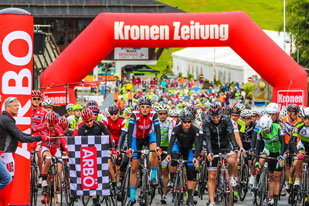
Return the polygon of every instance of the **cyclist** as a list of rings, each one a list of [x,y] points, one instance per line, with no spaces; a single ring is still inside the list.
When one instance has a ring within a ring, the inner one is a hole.
[[[82,121],[81,115],[81,111],[83,108],[80,104],[76,104],[76,106],[75,104],[73,108],[74,114],[74,115],[69,116],[68,119],[70,124],[70,128],[74,130],[77,129],[77,125]]]
[[[58,125],[59,123],[59,125],[62,129],[66,137],[67,136],[73,136],[74,130],[73,131],[70,127],[69,129],[69,123],[68,119],[64,116],[63,116],[61,117],[60,117]]]
[[[243,146],[246,151],[250,151],[249,154],[252,154],[252,152],[250,152],[254,150],[254,142],[252,142],[256,139],[255,136],[257,135],[255,131],[256,123],[252,121],[252,118],[253,114],[251,110],[246,109],[241,112],[241,117],[245,123],[245,131],[241,137]],[[256,174],[255,168],[251,163],[251,155],[250,155],[248,160],[248,164],[250,167],[251,172],[251,176],[249,180],[249,184],[252,185],[254,184],[255,180],[255,172]]]
[[[32,128],[44,122],[44,119],[47,112],[41,107],[41,92],[38,90],[33,90],[32,93],[32,111],[31,126]]]
[[[98,103],[96,102],[98,101],[93,100],[89,100],[86,106],[87,108],[93,106],[99,107]]]
[[[135,198],[137,179],[137,173],[139,164],[138,155],[135,151],[140,150],[146,145],[151,150],[156,150],[156,152],[153,152],[149,159],[151,170],[151,186],[156,186],[157,184],[156,180],[157,176],[158,164],[158,155],[161,155],[160,146],[161,140],[160,125],[159,121],[158,116],[151,108],[152,102],[148,97],[142,96],[138,101],[139,105],[139,109],[133,112],[129,121],[128,136],[128,156],[133,158],[131,165],[132,168],[130,194],[130,199],[127,206],[133,206],[136,202]],[[155,137],[154,131],[157,135]]]
[[[73,108],[74,106],[74,104],[67,104],[66,107],[67,114],[66,112],[65,117],[67,118],[72,115],[74,114]]]
[[[213,154],[226,153],[226,151],[231,151],[228,155],[227,160],[229,163],[229,173],[231,184],[235,186],[237,183],[236,179],[237,169],[236,156],[233,150],[237,150],[239,148],[237,144],[235,139],[234,130],[232,122],[229,117],[222,114],[221,108],[218,104],[212,103],[209,108],[208,114],[208,118],[205,119],[203,123],[203,134],[206,141],[207,150],[208,154],[207,156],[208,162],[208,187],[210,206],[215,206],[214,195],[216,187],[216,181],[218,158],[213,158]],[[209,164],[212,163],[212,166]]]
[[[186,204],[189,206],[194,206],[193,197],[193,192],[195,188],[196,183],[196,171],[194,167],[197,167],[198,165],[197,157],[200,155],[201,147],[200,149],[201,141],[200,135],[199,133],[199,129],[193,125],[194,116],[190,111],[186,110],[182,110],[180,114],[181,124],[175,126],[172,131],[170,143],[167,151],[168,155],[165,159],[167,162],[171,162],[171,155],[174,160],[179,158],[178,154],[182,155],[184,160],[192,161],[192,163],[186,163],[186,171],[188,183],[187,185],[188,189],[188,198]],[[177,164],[173,160],[170,165],[176,169]],[[193,144],[197,145],[196,146],[195,151],[193,157]]]
[[[302,169],[304,158],[305,160],[305,155],[308,155],[309,149],[309,107],[305,107],[301,112],[302,121],[298,123],[297,123],[293,130],[293,134],[291,138],[291,143],[290,141],[292,151],[294,152],[298,152],[297,156],[297,160],[294,162],[295,172],[295,177],[294,186],[299,188],[300,184],[300,178],[302,173]],[[308,196],[307,196],[305,200],[305,206],[309,205]]]
[[[282,170],[282,166],[284,161],[283,155],[285,151],[284,132],[282,128],[279,124],[273,122],[272,117],[265,115],[260,118],[259,126],[259,130],[257,136],[257,143],[255,155],[264,157],[272,157],[277,159],[272,161],[272,159],[268,161],[269,173],[269,194],[268,205],[277,205],[278,199],[279,199],[280,183]],[[263,166],[265,159],[261,159],[257,158],[255,165],[257,169],[257,173],[256,182],[254,185],[254,189],[256,189],[256,186],[259,180],[259,176],[261,173],[261,169]],[[261,154],[261,145],[264,145],[264,149]]]
[[[174,120],[169,117],[168,118],[169,106],[166,104],[162,104],[158,106],[158,114],[160,121],[161,141],[161,145],[162,151],[167,151],[171,137],[172,131],[175,125],[175,124]],[[168,164],[165,160],[166,155],[162,155],[161,157],[162,161],[161,164],[163,180],[163,194],[161,198],[161,202],[162,204],[166,204],[167,200],[167,187],[169,180],[169,173]]]
[[[103,121],[103,117],[100,113],[100,111],[98,107],[94,105],[87,107],[90,108],[92,111],[94,116],[94,120],[97,121],[101,121],[102,122]]]
[[[75,131],[73,135],[84,136],[97,135],[99,136],[104,135],[108,135],[110,139],[110,149],[111,147],[113,151],[114,149],[114,143],[110,133],[102,122],[94,121],[93,118],[93,113],[91,109],[90,108],[86,108],[81,111],[81,117],[83,121],[83,122],[76,131],[77,131],[77,135]],[[112,180],[115,180],[115,175],[111,166],[111,162],[109,158],[108,162],[109,166],[109,173],[111,177]],[[93,206],[99,206],[100,204],[98,198],[99,197],[92,197],[93,201]]]
[[[292,131],[296,124],[302,120],[298,117],[299,110],[299,106],[295,104],[289,104],[286,109],[287,111],[287,115],[284,117],[280,119],[284,126],[285,136],[285,144],[287,145],[286,149],[289,151],[291,151],[290,145],[289,143],[292,136]],[[286,164],[284,165],[285,173],[285,183],[286,189],[289,189],[290,185],[294,184],[293,183],[293,178],[292,178],[294,171],[294,169],[291,164],[292,164],[292,157],[288,157],[287,159],[286,157]]]
[[[54,104],[52,100],[48,99],[47,98],[44,102],[43,100],[42,106],[43,104],[43,107],[46,111],[47,112],[53,111]]]
[[[47,113],[45,118],[46,120],[47,121],[42,124],[37,126],[32,129],[34,134],[39,135],[46,135],[50,137],[56,137],[65,136],[61,128],[58,124],[59,119],[56,113],[52,111],[51,111]],[[65,137],[61,137],[60,139],[52,139],[48,142],[44,142],[40,150],[40,154],[42,158],[54,156],[58,158],[61,158],[61,153],[59,145],[60,143],[64,149],[66,153],[67,156],[68,154],[67,143],[65,139]],[[42,186],[44,191],[46,191],[48,185],[47,180],[47,175],[50,168],[51,160],[46,158],[44,166],[43,164],[42,167],[42,173],[40,174],[40,178],[42,178]],[[60,174],[62,170],[62,163],[61,165],[62,160],[58,159],[59,162],[58,167]],[[61,198],[60,194],[57,194],[57,202],[61,202]],[[49,200],[44,197],[41,201],[42,203],[49,202]]]

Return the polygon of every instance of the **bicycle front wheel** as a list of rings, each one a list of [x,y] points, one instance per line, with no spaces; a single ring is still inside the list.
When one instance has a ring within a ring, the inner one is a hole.
[[[239,177],[240,177],[239,194],[240,200],[243,201],[245,199],[248,189],[249,170],[247,165],[245,164],[241,166]]]
[[[224,188],[224,198],[225,206],[233,206],[233,192],[230,182],[229,173],[228,175],[228,170],[226,169],[224,170],[222,176],[223,174]]]
[[[72,201],[72,196],[70,188],[70,174],[69,169],[66,165],[63,169],[63,184],[64,196],[65,200],[68,205],[71,205]]]
[[[51,183],[50,203],[50,206],[62,206],[62,199],[63,197],[62,192],[63,190],[62,185],[61,176],[59,172],[57,172],[53,177]]]
[[[182,179],[182,174],[179,173],[181,172],[179,172],[176,177],[176,180],[174,190],[174,206],[180,206],[182,197],[182,182],[181,177]]]
[[[260,178],[258,188],[256,201],[256,205],[259,206],[263,206],[263,202],[266,197],[265,190],[266,190],[265,186],[266,188],[266,180],[267,176],[266,175],[264,170],[260,176]]]
[[[31,167],[31,171],[30,188],[30,205],[32,206],[36,206],[37,204],[38,187],[37,184],[37,168],[35,167]]]
[[[305,206],[306,206],[306,202],[308,198],[307,192],[308,192],[307,171],[303,171],[302,174],[302,182],[301,186],[302,196],[302,205]]]

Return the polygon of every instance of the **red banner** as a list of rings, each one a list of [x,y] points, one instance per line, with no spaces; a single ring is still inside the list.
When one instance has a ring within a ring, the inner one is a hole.
[[[304,105],[304,91],[302,90],[278,90],[277,98],[277,102],[279,105],[281,109],[286,107],[289,103],[290,104]]]
[[[97,165],[97,151],[96,147],[81,147],[80,151],[81,157],[81,172],[82,188],[85,189],[94,189],[98,188],[98,184]]]
[[[69,102],[69,98],[67,101],[66,96],[66,91],[45,91],[47,92],[43,92],[43,100],[50,99],[53,101],[54,105],[66,105],[67,102]]]
[[[1,29],[0,32],[0,74],[1,80],[0,89],[3,103],[7,97],[16,97],[19,101],[19,109],[18,116],[15,117],[16,123],[20,130],[27,133],[30,133],[31,121],[31,99],[33,63],[33,17],[25,12],[20,12],[23,14],[9,14],[1,9],[0,14]],[[12,183],[1,192],[1,196],[4,196],[6,200],[1,202],[0,205],[29,205],[30,197],[30,151],[27,144],[23,144],[19,143],[18,147],[14,155],[15,163],[15,174]],[[8,190],[12,187],[11,191]]]

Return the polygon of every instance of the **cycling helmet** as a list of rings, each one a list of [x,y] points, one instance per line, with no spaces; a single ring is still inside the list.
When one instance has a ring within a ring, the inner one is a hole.
[[[196,115],[197,111],[196,109],[193,105],[189,105],[186,109],[192,113],[194,115]]]
[[[39,90],[32,90],[32,97],[41,97],[41,91]]]
[[[49,125],[53,126],[57,124],[59,120],[58,115],[53,111],[51,111],[47,113],[45,117],[46,121]]]
[[[271,103],[267,105],[265,110],[267,110],[265,111],[269,114],[276,114],[280,112],[279,105],[276,103]]]
[[[282,109],[279,114],[279,117],[280,119],[286,116],[287,114],[287,110],[286,109]]]
[[[119,108],[115,103],[111,105],[108,107],[108,112],[111,113],[118,113],[119,112]]]
[[[289,104],[286,109],[287,109],[288,112],[299,112],[299,106],[296,104]]]
[[[94,100],[89,100],[86,106],[87,107],[94,106],[98,107],[98,103]]]
[[[229,106],[225,106],[227,107],[224,107],[223,112],[225,115],[230,115],[232,110],[233,109]]]
[[[301,115],[303,119],[304,118],[309,118],[309,107],[305,107],[302,111]]]
[[[259,112],[256,110],[251,110],[252,112],[252,114],[257,114],[258,116]]]
[[[202,118],[203,112],[200,110],[198,110],[196,117],[197,120],[201,122],[203,121],[203,116]]]
[[[171,117],[175,117],[177,115],[175,113],[177,112],[173,109],[169,111],[168,115]]]
[[[108,111],[108,108],[106,108],[102,113],[102,115],[106,117],[110,117],[110,115]]]
[[[300,116],[305,108],[303,105],[300,105],[299,108],[299,114]]]
[[[259,123],[259,127],[262,131],[266,131],[270,129],[272,125],[272,120],[270,116],[268,115],[264,115],[260,118]]]
[[[157,112],[159,111],[158,108],[159,107],[156,103],[156,105],[154,105],[153,104],[152,109]]]
[[[150,105],[151,107],[152,103],[151,99],[147,98],[149,97],[144,96],[140,98],[139,99],[138,101],[139,105]]]
[[[266,110],[262,110],[260,113],[261,116],[267,115],[268,114]]]
[[[66,106],[66,110],[69,111],[73,111],[74,104],[69,104]]]
[[[123,114],[125,115],[133,113],[132,112],[130,107],[126,108],[125,107]]]
[[[214,103],[212,103],[209,108],[208,113],[208,114],[210,117],[214,117],[218,116],[222,114],[222,109],[218,104]]]
[[[69,123],[68,119],[64,116],[62,116],[61,118],[60,116],[59,122],[59,126],[64,130],[68,128],[69,128]]]
[[[169,112],[169,106],[166,104],[160,104],[157,108],[157,112],[160,111],[165,111]]]
[[[89,120],[87,119],[93,118],[93,113],[91,109],[90,108],[86,108],[81,111],[81,116],[83,120]]]
[[[133,105],[135,106],[131,106],[131,111],[134,111],[139,109],[138,106],[138,104]]]
[[[79,104],[76,104],[75,106],[74,104],[73,111],[78,110],[82,110],[83,108],[83,106]]]
[[[248,109],[246,109],[242,111],[241,112],[240,116],[244,118],[245,117],[251,117],[252,115],[252,111]]]
[[[240,114],[242,110],[246,109],[245,108],[245,106],[243,105],[244,104],[238,103],[232,108],[231,113],[238,114]]]
[[[183,121],[192,121],[194,117],[192,113],[189,111],[185,109],[181,111],[180,114],[180,119]]]
[[[179,109],[175,111],[175,116],[180,117],[181,110]]]
[[[43,107],[50,106],[54,106],[54,104],[52,100],[48,99],[42,102]]]
[[[94,105],[87,107],[90,108],[95,115],[99,114],[100,112],[99,108],[97,106]]]

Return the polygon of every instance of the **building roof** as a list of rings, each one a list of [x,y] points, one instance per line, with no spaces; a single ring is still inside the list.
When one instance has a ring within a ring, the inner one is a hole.
[[[184,12],[174,7],[172,7],[154,0],[88,0],[1,0],[0,5],[0,9],[9,8],[11,7],[20,8],[30,12],[35,18],[93,18],[97,15],[102,12],[108,12],[131,13],[173,13]]]

